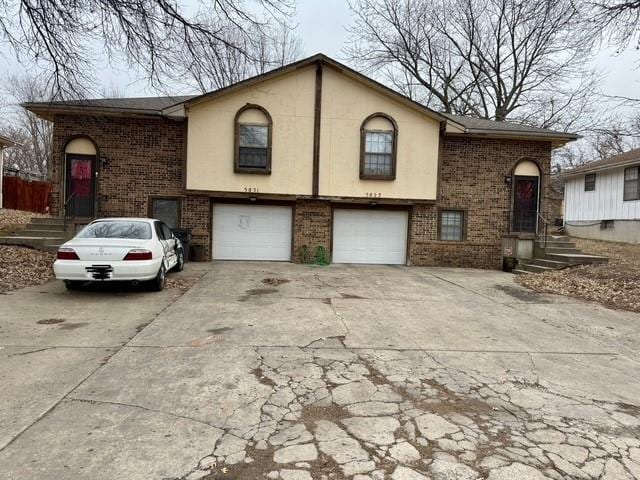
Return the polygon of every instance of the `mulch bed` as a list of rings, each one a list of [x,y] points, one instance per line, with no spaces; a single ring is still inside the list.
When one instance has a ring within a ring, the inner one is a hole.
[[[517,279],[518,283],[537,292],[560,294],[598,302],[612,308],[640,312],[640,245],[635,245],[589,240],[573,239],[583,252],[598,255],[609,256],[609,263],[605,265],[589,265],[573,267],[562,270],[528,275],[520,275]]]
[[[9,291],[33,285],[38,285],[47,281],[53,277],[52,265],[55,258],[52,254],[24,247],[12,246],[0,246],[0,293]]]

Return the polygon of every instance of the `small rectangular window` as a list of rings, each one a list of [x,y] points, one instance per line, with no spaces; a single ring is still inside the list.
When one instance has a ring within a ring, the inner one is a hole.
[[[624,193],[623,195],[624,201],[636,200],[640,199],[640,167],[634,167],[626,168],[624,172]]]
[[[364,164],[363,174],[367,176],[389,176],[393,175],[393,132],[387,132],[367,131],[365,134],[365,141]]]
[[[614,228],[614,220],[602,220],[600,226],[600,228],[601,230],[612,229]]]
[[[584,190],[587,191],[595,191],[596,185],[596,174],[589,174],[585,175],[585,183]]]
[[[440,214],[439,236],[440,240],[453,241],[462,241],[464,238],[464,230],[465,212],[456,210],[442,210]]]
[[[179,228],[180,224],[180,200],[176,198],[153,198],[151,201],[151,217],[162,221],[171,228]]]
[[[243,124],[239,126],[239,159],[238,166],[241,168],[252,168],[267,169],[268,145],[268,126],[264,125],[255,125]]]

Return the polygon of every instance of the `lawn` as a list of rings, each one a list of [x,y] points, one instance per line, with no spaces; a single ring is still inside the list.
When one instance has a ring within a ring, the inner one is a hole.
[[[572,238],[583,252],[598,255],[609,256],[609,263],[605,265],[590,265],[573,267],[558,271],[547,272],[540,274],[522,275],[517,278],[518,283],[535,291],[547,293],[556,293],[598,302],[613,308],[640,312],[640,245],[636,245]]]

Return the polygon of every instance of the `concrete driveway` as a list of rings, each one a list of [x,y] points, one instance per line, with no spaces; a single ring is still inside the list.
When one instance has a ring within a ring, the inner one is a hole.
[[[531,293],[517,286],[509,274],[476,270],[337,265],[318,267],[273,263],[221,263],[190,266],[184,273],[205,275],[181,298],[176,292],[67,292],[56,282],[0,296],[0,470],[7,479],[256,479],[307,480],[311,479],[400,480],[632,479],[640,477],[640,315],[614,311],[573,299]]]

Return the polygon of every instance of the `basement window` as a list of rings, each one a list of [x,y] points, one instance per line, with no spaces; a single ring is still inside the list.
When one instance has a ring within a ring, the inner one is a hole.
[[[596,185],[596,174],[588,174],[586,175],[585,176],[585,180],[584,191],[595,191]]]
[[[614,227],[614,220],[610,219],[611,220],[602,220],[600,224],[600,229],[602,230],[613,229]]]

